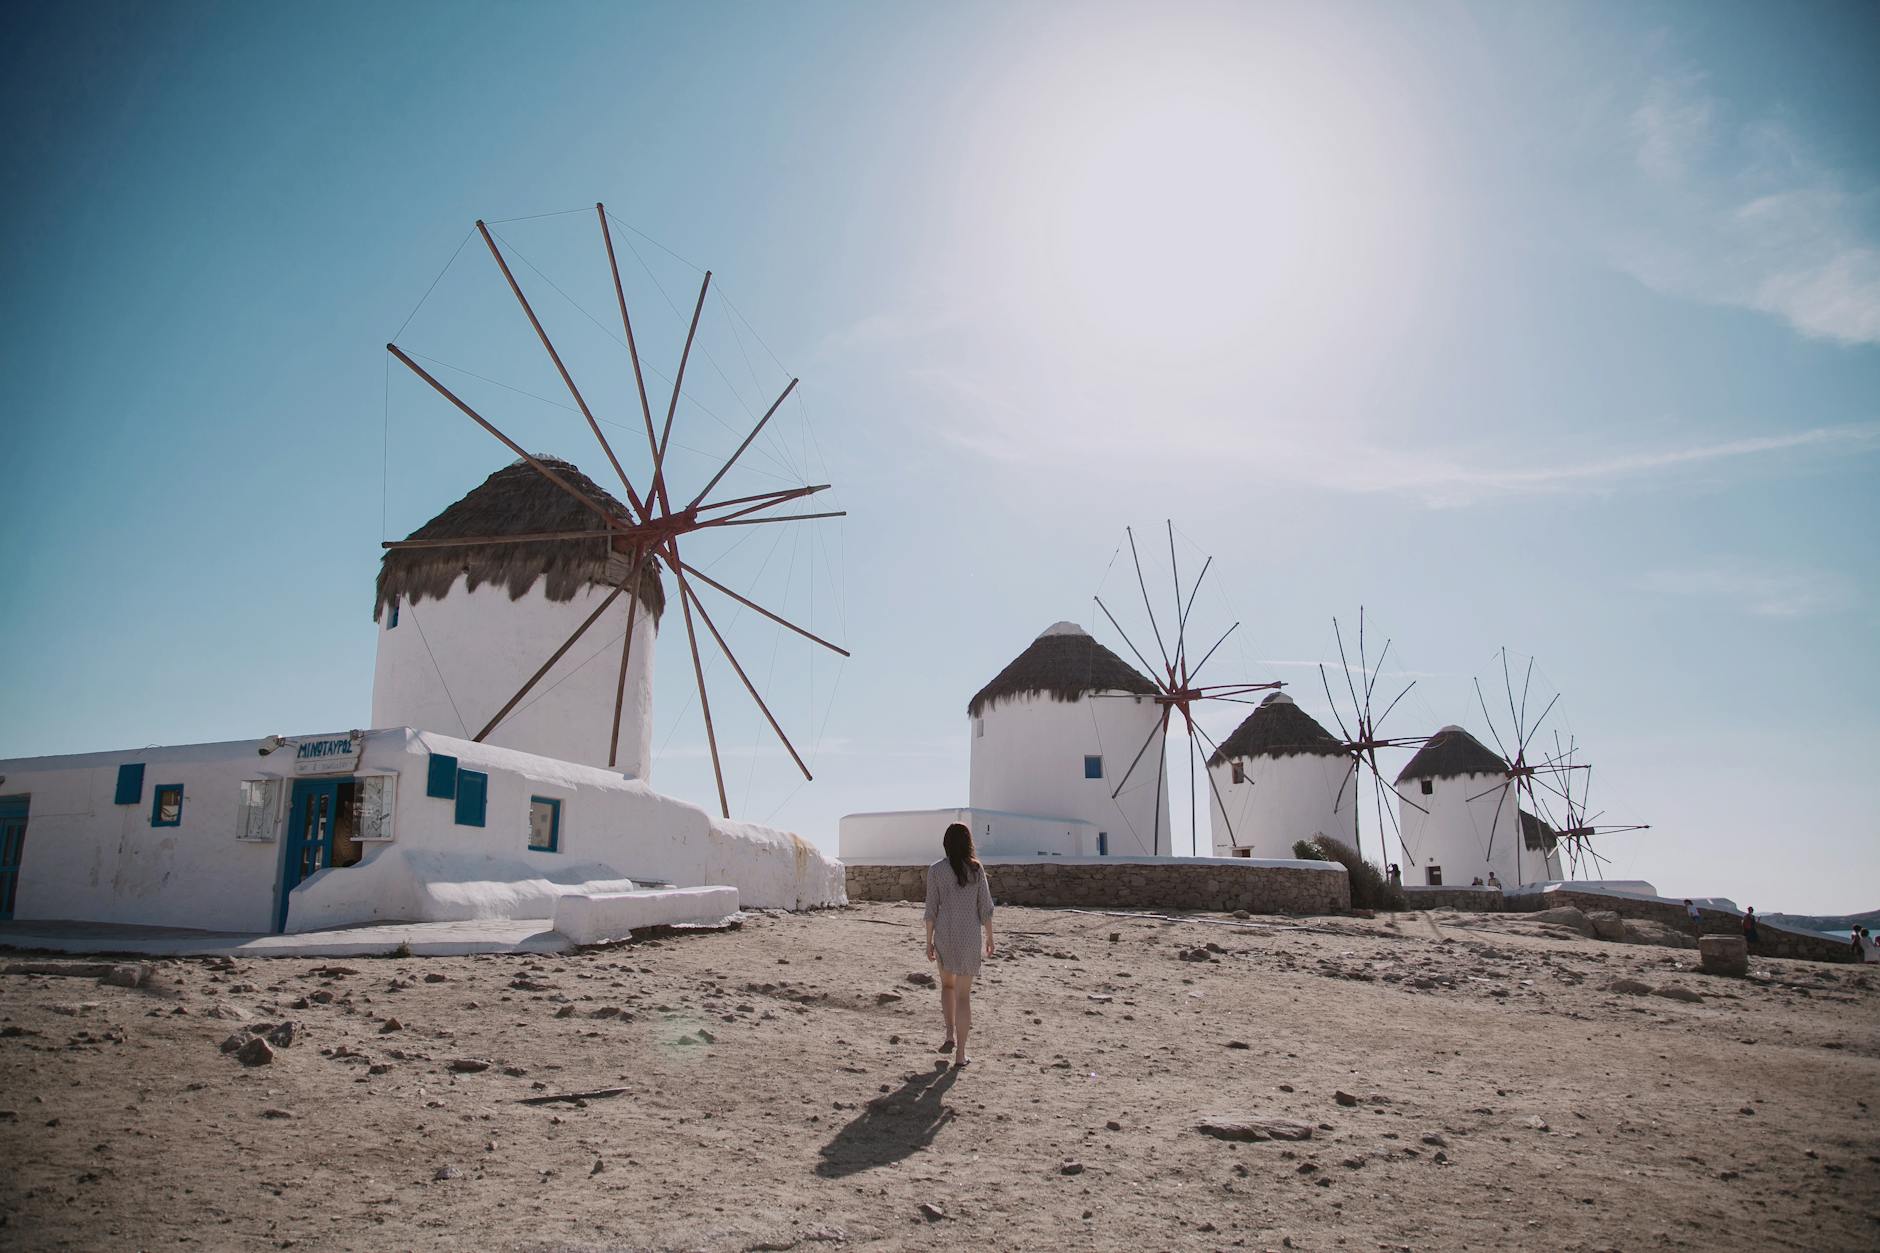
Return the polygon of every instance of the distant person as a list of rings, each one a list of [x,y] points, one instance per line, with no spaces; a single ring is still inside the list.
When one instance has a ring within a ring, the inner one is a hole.
[[[1401,889],[1402,885],[1401,867],[1396,863],[1391,863],[1388,868],[1389,886],[1394,890]]]
[[[1850,930],[1850,945],[1852,952],[1852,959],[1857,962],[1865,961],[1866,951],[1863,936],[1863,930],[1859,927],[1855,927]]]
[[[1746,942],[1752,945],[1758,943],[1759,935],[1756,916],[1752,907],[1746,907],[1742,925],[1743,932]]]
[[[939,963],[940,989],[946,1036],[940,1051],[953,1053],[955,1068],[969,1065],[968,1043],[971,1027],[971,987],[984,957],[994,954],[993,904],[987,872],[977,859],[970,829],[962,823],[949,824],[943,835],[944,856],[926,869],[925,921],[928,959]]]
[[[1501,882],[1495,872],[1491,870],[1488,876],[1486,886],[1500,890],[1502,886]]]
[[[1880,963],[1880,941],[1876,941],[1869,928],[1863,927],[1860,930],[1864,955],[1863,960],[1868,963]]]
[[[1703,932],[1703,921],[1700,908],[1694,904],[1691,899],[1686,898],[1684,902],[1689,920],[1693,930],[1694,937],[1701,939]]]
[[[1477,875],[1472,881],[1471,886],[1474,887],[1481,887],[1485,886],[1483,878]]]

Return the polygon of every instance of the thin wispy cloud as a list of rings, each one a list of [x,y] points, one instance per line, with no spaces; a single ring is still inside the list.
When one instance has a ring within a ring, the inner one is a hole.
[[[1880,242],[1863,223],[1880,192],[1824,161],[1791,128],[1771,119],[1733,120],[1723,102],[1706,93],[1701,80],[1689,75],[1659,78],[1648,85],[1627,126],[1636,165],[1643,176],[1642,212],[1613,245],[1619,265],[1648,285],[1669,295],[1756,310],[1781,317],[1803,335],[1851,344],[1880,344]]]
[[[1854,602],[1853,584],[1846,577],[1835,572],[1815,569],[1773,568],[1763,564],[1740,560],[1715,559],[1687,567],[1655,570],[1639,580],[1639,585],[1646,590],[1712,602],[1716,607],[1765,618],[1800,619],[1847,610]]]

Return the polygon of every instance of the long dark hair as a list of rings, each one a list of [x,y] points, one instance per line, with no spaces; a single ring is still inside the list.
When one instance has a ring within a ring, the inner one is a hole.
[[[977,859],[970,828],[960,823],[952,823],[946,830],[943,837],[943,849],[959,884],[966,887],[980,872],[982,867]]]

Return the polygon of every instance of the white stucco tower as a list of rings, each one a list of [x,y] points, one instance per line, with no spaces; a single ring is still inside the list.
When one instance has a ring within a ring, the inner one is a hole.
[[[1355,847],[1357,802],[1354,764],[1339,741],[1282,692],[1273,692],[1226,738],[1209,758],[1208,766],[1214,785],[1209,792],[1214,855],[1292,859],[1294,842],[1325,834]]]
[[[1468,886],[1478,877],[1486,881],[1491,871],[1506,888],[1560,878],[1559,857],[1551,829],[1520,809],[1515,783],[1508,778],[1508,763],[1462,728],[1452,725],[1441,728],[1414,756],[1395,780],[1404,855],[1403,878],[1407,885],[1426,885],[1438,877],[1443,886]]]
[[[485,742],[571,762],[607,768],[630,602],[633,630],[614,769],[647,780],[650,761],[653,650],[664,595],[657,566],[649,557],[634,578],[629,559],[598,538],[388,550],[382,560],[375,611],[379,634],[372,707],[373,727],[404,726],[472,739],[615,589],[631,579],[632,591],[614,601],[489,735]],[[520,460],[500,471],[412,534],[414,541],[600,529],[598,517]],[[543,460],[578,489],[625,515],[627,509],[569,463],[543,456]]]
[[[1042,634],[969,701],[971,745],[971,808],[1087,821],[1101,832],[1100,848],[1111,855],[1150,855],[1170,852],[1168,781],[1157,787],[1165,753],[1154,684],[1072,622],[1058,622]],[[1127,786],[1113,800],[1111,795],[1145,742]]]

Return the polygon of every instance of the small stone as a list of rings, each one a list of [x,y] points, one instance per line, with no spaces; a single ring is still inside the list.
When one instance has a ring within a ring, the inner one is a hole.
[[[424,977],[424,981],[428,983],[441,983],[449,981],[446,975],[435,972],[427,972]]]
[[[1108,1120],[1105,1125],[1106,1130],[1116,1132],[1122,1130],[1122,1124],[1115,1120]]]
[[[385,1020],[380,1029],[381,1034],[397,1032],[403,1030],[404,1026],[400,1020],[395,1017],[390,1017]]]
[[[1619,978],[1614,980],[1607,985],[1607,990],[1612,992],[1630,995],[1648,995],[1652,990],[1649,984],[1630,978]]]
[[[605,1168],[604,1160],[597,1158],[594,1163],[590,1171],[590,1177],[602,1173]]]
[[[1334,1095],[1335,1102],[1341,1106],[1354,1107],[1359,1103],[1358,1098],[1354,1095],[1338,1089]]]
[[[265,1037],[270,1044],[279,1047],[291,1047],[297,1040],[297,1028],[294,1022],[284,1022],[275,1026],[266,1033]]]
[[[935,985],[935,978],[931,973],[922,971],[909,972],[905,977],[905,981],[918,986],[931,987]]]
[[[936,1204],[929,1202],[921,1202],[918,1207],[919,1214],[929,1222],[939,1222],[947,1217],[943,1208]]]
[[[1425,1145],[1441,1148],[1446,1147],[1448,1142],[1444,1136],[1439,1133],[1425,1133],[1421,1138],[1421,1142]]]
[[[571,1004],[566,1004],[557,1010],[554,1017],[559,1018],[569,1018],[574,1016],[576,1012],[575,1007]]]
[[[1231,1050],[1250,1050],[1251,1046],[1249,1042],[1238,1040],[1232,1040],[1227,1043],[1226,1047]]]
[[[226,1037],[219,1046],[219,1052],[230,1053],[239,1050],[246,1042],[242,1035],[235,1033]]]
[[[1067,1176],[1078,1175],[1084,1173],[1085,1167],[1081,1162],[1073,1160],[1066,1160],[1059,1167],[1059,1174]]]
[[[433,1181],[445,1181],[459,1178],[462,1173],[459,1169],[453,1166],[444,1166],[436,1169],[433,1175]]]
[[[258,1036],[250,1039],[235,1050],[235,1056],[243,1065],[252,1066],[270,1064],[274,1059],[274,1052],[265,1039]]]
[[[1353,1170],[1360,1169],[1367,1163],[1365,1157],[1361,1155],[1344,1158],[1341,1163],[1344,1168]]]
[[[1521,1125],[1536,1131],[1546,1132],[1550,1130],[1549,1124],[1541,1117],[1537,1115],[1531,1115],[1521,1120]]]
[[[1739,1108],[1739,1114],[1747,1116],[1753,1116],[1756,1112],[1753,1107],[1747,1106]]]
[[[274,1119],[279,1120],[290,1119],[295,1116],[287,1110],[275,1107],[264,1108],[262,1116],[267,1119]]]
[[[1197,1130],[1206,1135],[1225,1140],[1255,1142],[1268,1140],[1299,1141],[1312,1139],[1313,1129],[1310,1125],[1284,1119],[1268,1118],[1249,1114],[1229,1113],[1205,1115],[1197,1124]]]
[[[448,1069],[457,1073],[477,1073],[490,1069],[491,1063],[486,1060],[471,1058],[455,1058],[448,1063]]]
[[[1702,995],[1690,989],[1677,985],[1665,985],[1655,989],[1654,994],[1661,997],[1687,1003],[1697,1003],[1703,1000]]]
[[[129,988],[136,988],[148,982],[154,970],[149,964],[136,963],[113,966],[100,981],[108,985]]]

